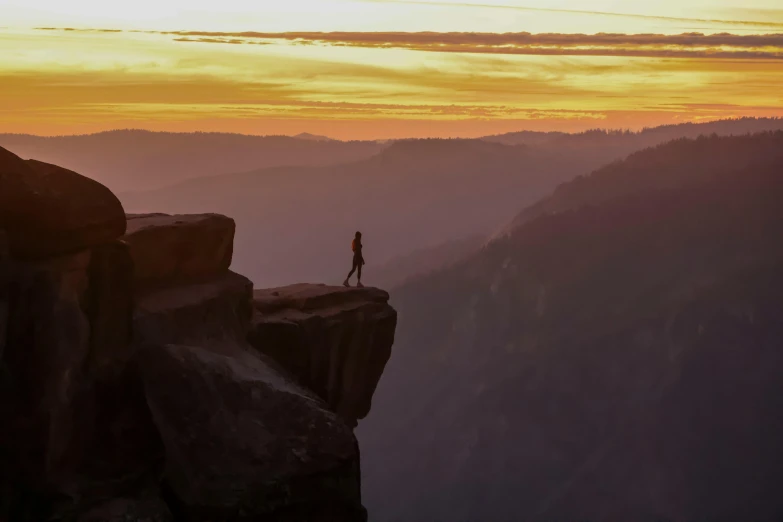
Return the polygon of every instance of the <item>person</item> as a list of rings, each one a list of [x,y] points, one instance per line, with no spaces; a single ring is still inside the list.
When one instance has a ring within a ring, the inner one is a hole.
[[[357,276],[357,287],[362,288],[363,284],[361,283],[362,267],[365,262],[362,253],[362,244],[361,240],[362,236],[361,232],[357,231],[351,245],[353,253],[353,259],[352,268],[343,284],[345,287],[350,287],[349,281],[354,272],[358,271]]]

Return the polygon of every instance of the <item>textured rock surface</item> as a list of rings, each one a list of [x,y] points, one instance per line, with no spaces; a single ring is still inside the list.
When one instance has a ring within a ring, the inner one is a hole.
[[[148,215],[129,215],[127,233],[123,240],[129,245],[135,264],[135,276],[138,285],[168,284],[205,278],[223,273],[228,270],[232,259],[235,225],[232,219],[217,214],[186,215],[146,214]]]
[[[222,346],[223,354],[194,347],[167,345],[150,347],[141,358],[147,399],[166,447],[166,481],[176,497],[174,513],[186,520],[206,521],[297,520],[363,520],[365,515],[360,503],[359,465],[356,441],[350,429],[314,397],[273,370],[260,359],[236,346]]]
[[[246,342],[251,325],[253,293],[251,281],[214,264],[210,270],[171,279],[137,278],[133,326],[135,345],[144,347],[137,359],[142,371],[147,401],[166,449],[164,480],[174,517],[185,520],[363,521],[367,515],[361,504],[358,444],[349,426],[333,413],[321,399],[283,374],[275,363],[253,350]],[[140,249],[129,246],[138,267],[147,248],[171,233],[176,235],[178,226],[171,228],[168,217],[155,216],[140,218],[147,223],[146,234],[155,241]],[[176,217],[178,221],[200,224],[218,221],[213,216]],[[204,249],[189,249],[178,253],[196,257],[205,255]],[[163,228],[162,235],[155,232],[156,225]],[[127,239],[135,235],[133,225]]]
[[[125,236],[125,215],[115,197],[103,187],[72,172],[34,161],[24,161],[0,148],[0,427],[0,522],[97,522],[318,521],[365,522],[366,513],[361,503],[358,445],[351,429],[316,394],[300,386],[273,361],[247,345],[253,311],[252,282],[230,271],[234,221],[222,216],[131,216],[132,225]]]
[[[8,293],[10,280],[10,260],[8,256],[7,239],[4,231],[0,228],[0,365],[2,365],[2,357],[6,340],[6,335],[9,307],[8,299],[9,299]],[[2,367],[0,367],[0,372],[2,372]],[[2,379],[2,374],[0,374],[0,379]]]
[[[6,229],[12,254],[21,258],[40,258],[72,252],[113,240],[125,232],[126,221],[123,209],[119,201],[108,189],[96,182],[66,169],[32,160],[25,161],[0,147],[0,228]]]
[[[134,265],[127,246],[119,240],[109,244],[93,248],[89,270],[90,286],[86,305],[90,319],[90,369],[93,374],[104,380],[112,378],[122,372],[126,364],[133,356],[132,340],[133,286]]]
[[[120,497],[111,499],[96,506],[80,516],[76,522],[170,522],[174,520],[167,505],[160,497],[153,494],[147,494],[136,498]]]
[[[4,424],[0,439],[4,455],[3,500],[0,511],[12,520],[31,521],[76,515],[96,499],[114,496],[131,487],[151,486],[162,455],[162,446],[152,424],[139,381],[125,364],[130,357],[130,295],[126,293],[132,276],[126,250],[120,243],[42,261],[21,263],[12,261],[8,295],[9,317],[3,361],[0,409]]]
[[[69,444],[74,439],[72,431],[76,402],[79,395],[82,381],[82,370],[89,353],[89,318],[82,307],[89,285],[88,272],[91,252],[85,251],[39,263],[17,266],[12,275],[7,345],[3,358],[11,379],[13,405],[10,425],[13,435],[21,436],[24,443],[15,456],[18,460],[20,471],[31,480],[48,480],[58,474],[65,465],[63,461],[70,452]]]
[[[231,272],[226,273],[206,281],[179,286],[174,286],[140,291],[136,297],[136,308],[134,316],[134,332],[141,343],[189,343],[212,344],[229,340],[236,342],[243,342],[250,325],[251,314],[252,284],[247,278]]]
[[[270,356],[286,369],[303,385],[313,390],[327,402],[331,408],[352,425],[369,413],[373,394],[391,353],[397,318],[396,311],[388,305],[389,295],[381,290],[370,288],[363,289],[301,284],[280,288],[255,291],[253,326],[249,339],[256,349]]]

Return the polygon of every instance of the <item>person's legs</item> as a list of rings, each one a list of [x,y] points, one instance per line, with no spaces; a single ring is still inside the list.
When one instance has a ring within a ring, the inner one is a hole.
[[[358,272],[357,287],[363,287],[361,280],[362,271],[362,267],[364,263],[362,258],[361,260],[361,257],[356,264],[358,267]]]
[[[349,273],[344,282],[344,286],[349,286],[349,280],[350,278],[354,273],[357,269],[357,265],[358,266],[359,270],[359,281],[361,277],[360,272],[361,274],[361,265],[357,264],[356,259],[354,259],[351,271]]]

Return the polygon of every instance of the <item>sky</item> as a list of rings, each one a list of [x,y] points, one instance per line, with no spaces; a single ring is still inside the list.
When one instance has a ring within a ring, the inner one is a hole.
[[[779,0],[593,0],[283,0],[135,0],[128,2],[81,0],[0,0],[0,132],[47,135],[78,134],[121,128],[179,131],[212,131],[288,135],[307,132],[343,139],[377,139],[419,136],[470,137],[527,129],[576,131],[592,128],[640,128],[653,125],[746,116],[783,116],[783,8]]]

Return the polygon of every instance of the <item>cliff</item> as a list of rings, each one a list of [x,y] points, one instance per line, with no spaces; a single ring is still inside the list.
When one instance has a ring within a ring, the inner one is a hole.
[[[389,294],[379,289],[334,287],[301,284],[275,289],[254,291],[254,313],[249,341],[258,350],[274,359],[293,375],[300,384],[316,392],[336,412],[352,426],[369,413],[373,394],[391,354],[397,318],[396,311],[388,305]]]
[[[101,521],[363,521],[358,448],[351,426],[369,410],[370,399],[390,352],[396,315],[377,291],[355,292],[346,303],[346,293],[318,286],[318,295],[329,304],[322,309],[305,308],[310,320],[322,325],[320,331],[309,329],[295,349],[308,363],[315,380],[302,379],[283,356],[291,345],[274,346],[269,337],[259,346],[263,323],[288,312],[265,315],[248,279],[230,271],[235,226],[232,219],[216,215],[126,215],[111,191],[71,171],[19,158],[0,148],[0,419],[0,519],[22,522],[46,520]],[[318,388],[323,375],[340,375],[342,384]],[[319,337],[339,330],[341,338],[332,345]],[[335,347],[330,357],[321,356],[326,345]]]

